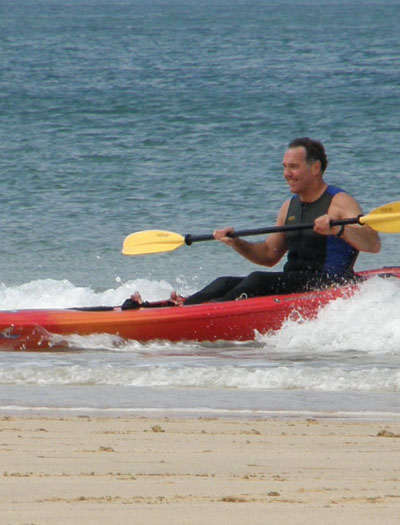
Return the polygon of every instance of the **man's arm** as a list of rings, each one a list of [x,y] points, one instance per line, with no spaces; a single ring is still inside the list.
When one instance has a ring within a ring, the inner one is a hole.
[[[354,198],[344,192],[340,192],[333,197],[327,214],[316,219],[314,229],[315,232],[323,235],[337,235],[341,228],[340,226],[330,227],[329,222],[332,220],[340,220],[350,218],[358,217],[362,212],[361,208]],[[352,224],[346,225],[341,238],[357,250],[365,252],[376,253],[380,252],[381,244],[380,239],[377,232],[367,225]]]
[[[255,264],[271,267],[278,263],[287,250],[286,235],[282,232],[270,234],[264,241],[256,243],[251,243],[243,239],[236,237],[228,237],[227,234],[234,232],[233,228],[230,227],[214,231],[214,237],[224,243],[230,246],[241,255]],[[289,204],[287,200],[280,209],[276,223],[276,226],[283,226],[285,221]]]

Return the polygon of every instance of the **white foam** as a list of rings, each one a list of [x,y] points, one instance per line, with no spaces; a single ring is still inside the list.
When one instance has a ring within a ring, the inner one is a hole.
[[[337,299],[321,309],[316,319],[302,322],[287,321],[279,332],[258,338],[271,349],[275,348],[280,350],[318,352],[331,350],[335,352],[353,350],[377,354],[391,354],[400,355],[400,280],[395,278],[385,279],[376,277],[362,284],[359,292],[351,298],[345,299]]]
[[[282,366],[270,368],[255,368],[232,366],[217,367],[213,366],[176,366],[172,362],[167,365],[152,365],[120,366],[102,362],[91,365],[86,363],[65,364],[53,362],[51,367],[36,363],[26,363],[22,366],[13,366],[0,370],[0,383],[18,385],[73,385],[149,387],[266,390],[308,390],[326,392],[356,391],[361,392],[377,391],[384,392],[400,392],[400,371],[396,368],[380,367],[362,367],[358,369],[351,369],[347,367],[320,367],[304,366],[300,367]]]
[[[174,287],[165,281],[154,281],[146,279],[138,279],[123,283],[117,278],[117,288],[103,291],[96,291],[89,287],[82,287],[76,286],[67,280],[46,279],[33,281],[19,285],[11,286],[0,285],[0,310],[35,308],[64,308],[80,306],[119,305],[136,290],[140,291],[144,300],[157,300],[167,298]]]

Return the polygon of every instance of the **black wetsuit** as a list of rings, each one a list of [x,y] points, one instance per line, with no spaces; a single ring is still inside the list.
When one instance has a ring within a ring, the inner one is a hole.
[[[257,271],[253,272],[246,277],[237,277],[227,276],[218,278],[201,290],[186,299],[185,304],[197,304],[209,301],[224,301],[275,294],[282,294],[300,292],[333,284],[346,282],[354,278],[353,268],[358,252],[342,239],[335,236],[328,236],[317,234],[311,229],[299,230],[287,232],[288,254],[286,263],[283,272],[273,272]],[[332,199],[334,195],[345,190],[332,186],[328,186],[325,192],[314,203],[302,203],[297,195],[292,197],[288,210],[285,224],[312,224],[316,218],[327,213]]]

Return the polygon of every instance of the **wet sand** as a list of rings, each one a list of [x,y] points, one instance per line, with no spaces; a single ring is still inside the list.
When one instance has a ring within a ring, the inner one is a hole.
[[[6,524],[107,524],[128,523],[152,525],[166,524],[297,524],[308,523],[339,524],[400,523],[400,422],[357,422],[330,420],[263,420],[70,417],[11,417],[0,417],[0,522]]]

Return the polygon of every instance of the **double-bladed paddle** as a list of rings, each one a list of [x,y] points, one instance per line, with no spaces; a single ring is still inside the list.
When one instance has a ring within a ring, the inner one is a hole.
[[[175,250],[184,245],[190,245],[195,242],[215,240],[213,234],[195,235],[188,234],[184,236],[174,232],[159,230],[146,230],[130,234],[125,238],[122,251],[123,255],[143,255],[148,254],[161,253]],[[368,215],[340,220],[335,220],[330,222],[330,226],[338,226],[352,224],[368,225],[375,230],[384,233],[400,233],[400,201],[387,204],[373,210]],[[314,224],[303,224],[299,225],[289,225],[268,227],[235,231],[231,237],[239,237],[256,235],[297,230],[309,229],[313,228]]]

